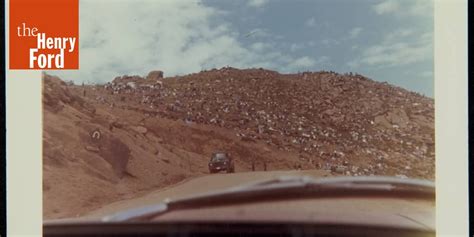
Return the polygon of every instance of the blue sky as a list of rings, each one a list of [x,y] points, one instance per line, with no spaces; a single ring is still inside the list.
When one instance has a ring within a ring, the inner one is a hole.
[[[378,81],[383,81],[433,97],[433,3],[429,0],[245,0],[164,0],[114,1],[80,0],[80,70],[54,72],[67,80],[94,82],[106,82],[119,75],[145,75],[152,70],[163,70],[166,76],[181,75],[206,69],[230,66],[242,68],[251,67],[263,67],[285,73],[304,71],[332,70],[338,72],[357,72]]]

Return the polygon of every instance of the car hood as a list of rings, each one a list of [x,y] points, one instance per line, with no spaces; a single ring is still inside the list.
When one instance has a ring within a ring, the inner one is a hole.
[[[157,222],[170,221],[214,221],[218,220],[236,222],[278,221],[315,222],[365,224],[371,223],[380,225],[387,224],[434,230],[434,185],[431,181],[385,177],[336,177],[316,178],[306,175],[284,175],[219,190],[170,199],[150,205],[118,211],[93,220],[81,218],[48,221],[44,224],[76,223],[85,222],[102,222],[153,221]]]

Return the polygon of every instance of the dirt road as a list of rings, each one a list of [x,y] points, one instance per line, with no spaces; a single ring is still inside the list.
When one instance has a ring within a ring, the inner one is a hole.
[[[330,172],[323,170],[307,170],[303,171],[286,171],[254,172],[247,172],[228,174],[224,173],[208,175],[204,175],[200,177],[189,179],[172,186],[154,191],[144,196],[137,198],[119,201],[102,207],[96,210],[91,212],[82,218],[93,219],[117,212],[132,208],[154,204],[162,201],[168,198],[172,199],[182,197],[220,190],[241,185],[243,185],[262,180],[269,179],[281,176],[301,175],[317,177],[324,177],[333,176]]]

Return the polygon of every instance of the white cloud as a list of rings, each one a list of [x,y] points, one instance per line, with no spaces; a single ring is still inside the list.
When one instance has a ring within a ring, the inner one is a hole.
[[[314,17],[312,17],[308,19],[305,23],[306,26],[311,27],[315,26],[316,25],[316,21]]]
[[[412,0],[411,3],[412,5],[409,6],[408,12],[413,15],[418,16],[429,16],[433,15],[434,8],[433,7],[433,0]]]
[[[294,43],[290,45],[290,50],[291,52],[295,52],[299,50],[304,48],[304,44],[300,43]]]
[[[433,22],[433,0],[409,0],[405,1],[393,0],[386,0],[373,5],[373,9],[378,15],[386,14],[399,20],[403,20],[410,19],[411,24],[386,34],[379,43],[372,43],[367,47],[360,50],[361,55],[355,59],[347,63],[348,66],[353,67],[368,66],[387,67],[407,65],[415,63],[427,62],[433,59],[433,30],[432,26]]]
[[[295,60],[289,64],[289,68],[298,68],[311,67],[315,65],[316,64],[315,60],[305,56],[306,57],[302,57]]]
[[[244,35],[244,37],[249,38],[262,38],[271,37],[271,36],[267,29],[258,28],[254,28],[256,29],[253,29]]]
[[[403,4],[398,0],[386,0],[372,6],[373,10],[379,15],[386,14],[393,14],[401,17],[412,16],[429,16],[433,15],[433,0],[413,0],[402,2]]]
[[[303,49],[308,49],[316,46],[316,42],[312,40],[311,41],[305,42],[303,42],[293,43],[289,45],[289,48],[291,52],[295,52],[300,50]]]
[[[351,68],[356,68],[362,65],[369,66],[375,66],[386,67],[406,65],[425,61],[433,58],[433,41],[431,32],[426,32],[415,37],[412,36],[413,29],[400,29],[387,35],[381,43],[370,46],[368,48],[364,49],[360,57],[347,63]]]
[[[322,64],[329,63],[330,59],[330,58],[326,56],[322,56],[317,59],[319,60],[316,60],[316,64],[320,65]]]
[[[305,56],[293,60],[289,60],[288,65],[284,67],[282,67],[282,71],[285,72],[293,71],[310,70],[315,67],[318,66],[322,67],[327,64],[329,63],[329,57],[325,56],[322,56],[315,60],[312,58]]]
[[[351,31],[349,33],[349,38],[352,39],[357,38],[360,34],[362,32],[362,28],[358,27],[351,29]]]
[[[242,34],[233,29],[231,25],[223,21],[216,21],[220,15],[225,14],[216,9],[203,5],[200,1],[178,0],[164,0],[160,1],[144,0],[131,1],[118,0],[112,4],[108,1],[80,0],[80,69],[76,71],[54,71],[55,74],[67,80],[73,80],[77,82],[107,82],[120,75],[145,75],[152,70],[163,70],[166,76],[181,75],[211,68],[219,68],[227,65],[244,68],[249,67],[264,67],[278,70],[282,65],[287,65],[296,58],[281,53],[278,48],[270,44],[258,43],[247,46],[240,42]],[[253,36],[260,37],[267,37],[269,33],[264,30],[260,30]],[[309,56],[307,60],[299,60],[300,64],[307,64],[312,60]]]
[[[373,8],[376,13],[380,15],[383,14],[396,12],[399,8],[399,2],[396,0],[387,0],[373,6]]]
[[[385,38],[385,40],[395,40],[399,38],[412,37],[415,32],[415,30],[410,28],[402,28],[397,30],[396,30],[388,34]]]
[[[332,45],[336,45],[340,44],[340,41],[335,39],[324,39],[320,41],[323,45],[328,46]]]
[[[270,49],[272,46],[272,44],[268,43],[261,42],[258,42],[251,44],[250,48],[256,51],[262,51]]]
[[[247,3],[248,6],[253,7],[259,8],[262,7],[268,3],[268,0],[249,0]]]
[[[354,61],[350,61],[347,63],[347,67],[348,66],[353,69],[355,69],[359,67],[360,66],[360,62],[356,60],[352,60]]]

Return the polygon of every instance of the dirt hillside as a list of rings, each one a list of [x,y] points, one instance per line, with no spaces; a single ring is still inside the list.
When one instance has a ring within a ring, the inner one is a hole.
[[[43,77],[44,132],[43,171],[44,215],[45,219],[80,216],[111,202],[140,196],[189,178],[208,174],[207,163],[213,150],[229,151],[236,158],[236,172],[251,171],[252,162],[257,162],[257,170],[262,170],[265,161],[268,170],[317,169],[331,170],[342,175],[385,175],[434,179],[434,104],[432,99],[385,83],[379,83],[357,74],[339,74],[332,72],[309,72],[297,74],[284,74],[262,69],[249,69],[221,68],[178,77],[164,77],[161,71],[150,72],[147,77],[133,76],[121,76],[104,85],[76,85],[47,74]]]

